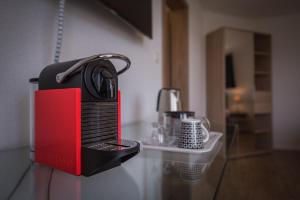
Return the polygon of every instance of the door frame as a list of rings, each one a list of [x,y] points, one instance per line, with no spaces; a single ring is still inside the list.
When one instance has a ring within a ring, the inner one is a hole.
[[[189,104],[189,80],[188,45],[189,38],[188,37],[188,8],[187,3],[183,0],[162,0],[162,12],[163,21],[162,19],[163,41],[163,57],[162,78],[163,88],[176,88],[180,89],[181,93],[182,106],[184,110],[188,110]]]

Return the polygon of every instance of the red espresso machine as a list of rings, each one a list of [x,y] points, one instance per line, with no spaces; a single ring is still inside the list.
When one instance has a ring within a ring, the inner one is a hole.
[[[114,167],[129,159],[138,153],[140,147],[137,141],[121,140],[121,93],[118,89],[118,76],[127,70],[130,66],[130,60],[125,56],[118,54],[101,54],[82,59],[54,64],[45,67],[40,74],[38,82],[38,89],[35,93],[35,161],[75,175],[80,175],[89,176]],[[110,59],[119,59],[126,63],[125,67],[119,71],[116,70]]]

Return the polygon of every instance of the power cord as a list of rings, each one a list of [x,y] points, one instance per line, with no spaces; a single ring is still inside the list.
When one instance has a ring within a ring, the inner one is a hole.
[[[59,58],[60,58],[62,44],[63,38],[64,17],[65,4],[66,0],[60,0],[59,3],[58,23],[57,38],[55,52],[54,61],[55,63],[59,62]],[[8,196],[6,200],[10,200],[13,196],[18,188],[22,182],[24,178],[30,169],[33,163],[32,160],[26,169],[23,173],[15,186]],[[52,178],[54,169],[52,167],[51,169],[50,176],[48,184],[48,189],[47,194],[48,200],[50,200],[50,193]]]
[[[58,63],[60,58],[61,51],[63,39],[64,18],[65,6],[65,4],[66,0],[59,0],[59,4],[58,21],[57,36],[55,52],[54,59],[54,63]],[[50,194],[52,178],[54,170],[55,169],[51,168],[50,176],[48,184],[47,195],[47,199],[50,200]]]
[[[50,175],[48,183],[47,194],[47,199],[50,200],[51,186],[52,179],[54,170],[54,168],[51,168]]]
[[[63,39],[63,34],[64,22],[64,18],[65,4],[66,0],[59,0],[59,6],[58,19],[58,23],[57,36],[55,52],[54,61],[56,63],[58,63],[60,58],[61,51]]]
[[[8,194],[7,200],[10,200],[13,196],[20,185],[28,172],[30,169],[33,163],[32,161],[31,161],[27,168],[25,170],[22,174],[20,178],[15,186],[9,195]]]
[[[54,59],[54,63],[58,63],[60,59],[61,49],[62,48],[63,36],[64,20],[65,4],[66,0],[59,0],[59,6],[58,19],[58,23],[57,36],[55,52]],[[54,168],[51,168],[50,174],[47,191],[47,199],[50,200],[51,186],[52,179],[54,170]]]
[[[9,200],[12,198],[16,191],[17,190],[24,179],[26,175],[29,171],[31,167],[33,164],[32,160],[25,170],[22,174],[20,178],[15,186],[6,199]],[[50,200],[51,187],[52,179],[54,171],[54,168],[51,168],[50,175],[47,188],[47,199]]]

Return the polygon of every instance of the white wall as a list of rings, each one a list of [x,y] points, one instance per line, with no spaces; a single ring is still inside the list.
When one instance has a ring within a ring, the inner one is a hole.
[[[206,78],[205,55],[205,39],[203,29],[203,10],[199,0],[188,0],[189,8],[189,68],[189,104],[190,110],[196,111],[196,115],[206,115]]]
[[[28,93],[29,89],[28,79],[33,76],[36,76],[45,65],[51,63],[53,55],[54,33],[56,6],[50,1],[29,0],[25,3],[19,0],[6,0],[0,2],[0,39],[1,43],[0,50],[0,66],[1,70],[0,77],[0,131],[0,149],[11,147],[26,143],[28,136]]]
[[[255,31],[260,31],[270,33],[272,34],[272,58],[273,104],[273,144],[275,149],[300,149],[300,123],[298,122],[300,118],[300,107],[297,102],[300,102],[300,93],[297,87],[300,83],[300,60],[299,56],[300,48],[300,38],[299,40],[300,30],[299,24],[300,20],[300,14],[280,17],[276,17],[265,19],[255,19],[243,18],[206,11],[203,14],[203,31],[206,34],[221,27],[229,27],[238,28]]]
[[[78,0],[67,1],[65,17],[65,28],[61,60],[69,60],[105,52],[117,52],[129,56],[132,61],[132,68],[120,77],[120,87],[123,92],[122,102],[123,124],[141,120],[150,120],[156,117],[155,108],[157,92],[161,86],[161,1],[153,0],[153,41],[141,35],[105,9],[95,1],[91,0],[82,1]],[[28,90],[29,86],[28,79],[37,76],[45,65],[52,63],[54,54],[58,1],[54,0],[29,0],[25,2],[20,0],[1,0],[0,5],[0,38],[1,42],[0,53],[1,57],[0,62],[1,71],[0,76],[0,131],[0,149],[11,148],[28,144]]]
[[[300,50],[300,28],[299,24],[300,20],[300,13],[282,17],[278,17],[261,20],[259,23],[260,29],[272,33],[272,79],[273,89],[273,137],[274,147],[280,149],[300,149],[300,104],[299,106],[300,98],[300,58],[299,54]]]
[[[249,30],[257,30],[256,23],[258,23],[254,20],[227,15],[223,14],[216,13],[209,11],[204,11],[203,14],[203,30],[205,35],[210,32],[222,27],[228,27],[244,29]]]

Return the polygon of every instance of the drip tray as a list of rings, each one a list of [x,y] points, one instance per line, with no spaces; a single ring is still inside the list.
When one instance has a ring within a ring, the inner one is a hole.
[[[120,151],[136,147],[138,144],[138,143],[134,141],[124,140],[116,141],[118,140],[115,140],[111,141],[103,142],[95,144],[88,146],[88,148],[97,150],[106,151]]]
[[[83,175],[88,176],[92,175],[105,170],[121,165],[122,162],[124,162],[137,154],[140,150],[140,145],[138,142],[129,140],[109,140],[105,141],[102,141],[98,143],[88,144],[90,145],[84,145],[82,149],[82,171]]]

